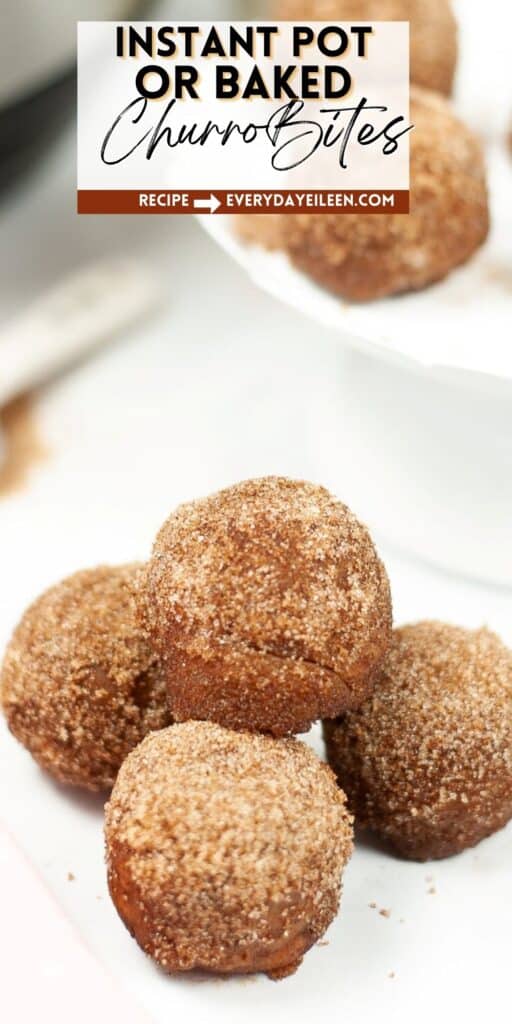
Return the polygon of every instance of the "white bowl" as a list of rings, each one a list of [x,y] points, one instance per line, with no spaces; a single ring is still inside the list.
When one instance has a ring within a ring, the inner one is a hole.
[[[505,96],[509,60],[507,39],[512,31],[512,11],[496,0],[488,0],[488,25],[499,15],[501,32],[493,34],[493,49],[482,49],[481,4],[474,0],[461,0],[455,5],[460,27],[460,57],[455,107],[485,140],[491,193],[492,229],[488,242],[472,260],[441,283],[417,293],[366,304],[342,303],[292,267],[285,256],[243,243],[234,233],[232,217],[201,217],[205,229],[241,264],[260,287],[287,302],[317,323],[329,326],[352,351],[342,374],[332,367],[337,389],[321,394],[312,422],[311,439],[321,475],[389,539],[435,563],[469,576],[512,586],[512,207],[512,154],[505,143],[512,116],[512,87]],[[343,438],[350,433],[350,450],[344,449]]]
[[[391,365],[355,351],[349,355],[335,381],[329,401],[319,395],[311,421],[310,437],[320,477],[339,494],[350,495],[350,502],[371,528],[399,547],[464,576],[512,586],[512,386],[497,387],[495,381],[487,391],[478,379],[439,377],[434,381],[430,375]]]

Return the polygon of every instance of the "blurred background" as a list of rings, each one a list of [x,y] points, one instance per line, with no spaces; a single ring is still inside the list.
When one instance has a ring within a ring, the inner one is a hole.
[[[20,0],[1,9],[1,37],[10,41],[0,64],[0,642],[2,649],[27,603],[50,583],[81,567],[146,558],[155,532],[175,504],[244,478],[272,473],[308,478],[327,485],[370,525],[390,573],[397,622],[434,617],[474,626],[485,622],[512,641],[512,377],[449,371],[392,360],[286,306],[258,287],[242,267],[221,249],[194,217],[78,217],[75,212],[74,24],[77,18],[202,17],[246,15],[248,4],[194,3],[137,4],[103,0],[56,0],[50,5]],[[52,847],[53,816],[24,805],[17,774],[29,769],[13,743],[6,752],[1,786],[4,821],[31,855],[48,885],[111,968],[121,966],[107,957],[108,920],[99,928],[90,902],[80,902],[62,876],[63,863]],[[17,858],[9,854],[9,885],[17,905],[27,885]],[[73,854],[84,874],[92,843],[97,844],[97,808],[89,808],[95,831],[84,835],[83,864],[75,846]],[[501,267],[499,288],[512,304],[512,267]],[[11,951],[12,981],[19,996],[19,957]],[[503,324],[503,345],[511,344],[510,317]],[[44,965],[44,927],[36,950]]]
[[[63,0],[48,8],[23,0],[1,11],[7,46],[0,73],[0,418],[0,515],[19,523],[19,506],[37,501],[40,529],[46,510],[51,524],[67,505],[88,509],[90,539],[98,532],[105,548],[97,551],[97,538],[78,560],[138,554],[152,528],[175,501],[254,473],[281,472],[320,479],[356,509],[385,542],[466,578],[512,587],[512,353],[501,374],[469,371],[463,366],[428,366],[424,359],[397,359],[394,353],[323,325],[269,298],[211,241],[193,218],[75,216],[75,25],[77,18],[257,16],[268,10],[268,2],[124,3],[120,0]],[[483,353],[492,341],[505,352],[510,349],[512,258],[493,269],[492,293],[482,295],[481,309],[488,308],[491,337],[475,338]],[[459,83],[455,101],[501,153],[508,174],[504,135],[509,120],[504,106],[490,116],[470,68]],[[140,538],[125,515],[128,551],[123,549],[123,529],[103,530],[104,517],[115,519],[119,503],[131,505],[131,520],[140,515]],[[475,32],[474,2],[457,6],[467,37]],[[70,516],[65,530],[59,529],[61,558],[66,542],[77,553]],[[453,318],[443,293],[431,289],[423,295]],[[387,303],[398,329],[403,306]]]

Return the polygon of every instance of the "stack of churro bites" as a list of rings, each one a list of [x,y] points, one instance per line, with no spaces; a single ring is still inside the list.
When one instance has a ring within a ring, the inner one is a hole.
[[[352,853],[353,819],[381,835],[399,855],[423,860],[459,852],[502,826],[512,815],[512,656],[494,634],[427,622],[393,632],[389,579],[368,532],[348,508],[318,485],[272,477],[247,481],[176,509],[160,530],[147,565],[84,571],[50,589],[26,612],[8,647],[1,674],[3,707],[10,728],[43,768],[61,781],[93,789],[113,788],[106,810],[105,835],[109,888],[118,913],[143,950],[170,974],[197,969],[223,974],[261,972],[278,979],[294,972],[309,948],[321,937],[338,912],[344,868]],[[319,719],[324,719],[329,768],[296,736]]]

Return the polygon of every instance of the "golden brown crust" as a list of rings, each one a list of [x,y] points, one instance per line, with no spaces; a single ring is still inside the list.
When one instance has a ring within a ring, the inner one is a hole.
[[[295,20],[348,21],[353,20],[410,21],[410,45],[411,81],[416,84],[447,95],[451,94],[457,59],[457,26],[449,0],[376,0],[274,0],[275,15],[283,19]]]
[[[359,704],[372,687],[373,678],[388,648],[391,632],[391,604],[388,579],[368,533],[351,512],[321,487],[278,477],[245,482],[177,509],[162,527],[146,570],[144,585],[147,627],[167,673],[171,707],[175,720],[209,719],[231,728],[258,730],[279,736],[304,731],[319,717],[330,717]]]
[[[7,650],[0,678],[3,709],[10,729],[43,768],[60,781],[95,790],[110,788],[125,756],[150,730],[162,728],[170,722],[164,681],[155,656],[139,625],[135,592],[140,566],[101,567],[76,573],[48,590],[28,609],[14,633]]]
[[[397,630],[380,679],[372,696],[358,711],[349,713],[337,722],[324,722],[329,761],[346,793],[358,822],[386,838],[402,856],[420,861],[449,856],[472,846],[502,827],[512,816],[512,653],[487,629],[472,631],[435,622],[425,622]]]
[[[352,822],[332,773],[304,744],[294,740],[277,740],[254,734],[234,733],[210,723],[190,722],[152,734],[124,761],[107,807],[105,832],[109,887],[116,909],[139,945],[169,973],[200,969],[224,974],[264,972],[277,979],[297,969],[305,952],[321,937],[338,910],[343,868],[352,851]]]
[[[364,301],[423,288],[444,278],[450,271],[466,262],[486,239],[489,227],[489,217],[485,170],[480,144],[472,132],[455,117],[449,107],[439,96],[415,88],[411,93],[411,120],[415,127],[411,135],[411,214],[296,214],[285,216],[282,228],[286,249],[293,263],[325,288],[354,301]]]

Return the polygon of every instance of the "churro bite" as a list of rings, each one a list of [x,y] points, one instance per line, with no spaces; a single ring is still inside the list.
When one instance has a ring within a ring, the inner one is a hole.
[[[276,16],[284,20],[337,22],[342,21],[408,21],[410,25],[410,53],[411,81],[423,87],[449,95],[452,89],[457,60],[457,27],[450,0],[360,0],[274,0],[274,11]]]
[[[323,287],[349,300],[364,301],[420,289],[443,279],[452,271],[469,260],[486,239],[489,227],[489,215],[485,168],[480,143],[476,137],[453,113],[449,106],[440,96],[417,89],[411,91],[411,121],[410,206],[410,214],[379,213],[372,215],[361,213],[324,214],[308,213],[283,216],[280,231],[284,246],[293,264]]]
[[[190,718],[211,720],[231,728],[267,732],[277,736],[306,731],[318,717],[332,717],[351,707],[357,707],[369,692],[389,645],[391,632],[390,583],[367,530],[346,507],[318,485],[276,477],[246,481],[177,509],[162,527],[145,570],[143,586],[143,611],[150,637],[166,672],[172,716],[179,722]]]
[[[198,969],[223,974],[264,972],[275,979],[295,972],[307,950],[321,937],[338,910],[343,869],[352,852],[352,821],[332,772],[302,742],[229,731],[212,723],[187,722],[150,735],[128,757],[120,771],[106,810],[106,850],[110,893],[119,915],[144,951],[169,973]]]
[[[149,731],[169,724],[165,685],[155,656],[139,624],[135,595],[140,566],[129,565],[121,567],[102,567],[78,572],[49,589],[28,609],[15,631],[7,649],[0,677],[2,706],[11,732],[30,752],[37,762],[57,780],[93,790],[110,788],[124,758]]]
[[[421,861],[459,853],[500,829],[512,816],[512,654],[496,635],[486,629],[472,631],[436,622],[424,622],[395,630],[392,645],[373,695],[356,711],[351,711],[335,722],[324,723],[329,761],[336,773],[358,822],[387,839],[401,856]]]

